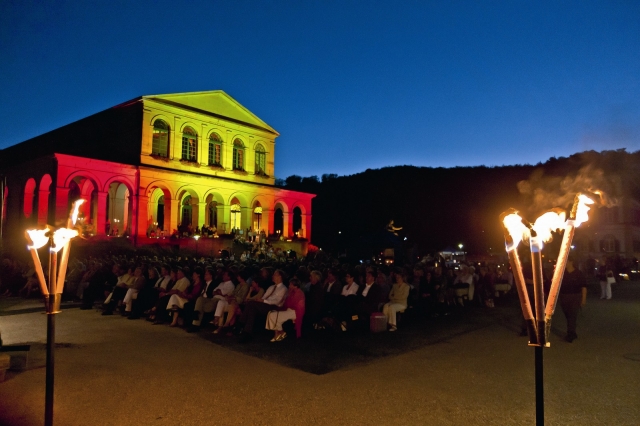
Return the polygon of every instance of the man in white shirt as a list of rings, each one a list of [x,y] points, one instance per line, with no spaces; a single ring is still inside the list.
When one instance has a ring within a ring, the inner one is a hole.
[[[343,287],[341,295],[344,296],[356,295],[358,291],[359,285],[355,283],[354,278],[351,273],[347,273],[345,276],[345,280],[346,284]]]
[[[273,284],[265,291],[264,295],[260,301],[253,301],[247,302],[243,313],[239,321],[244,324],[243,335],[240,341],[244,342],[248,341],[251,337],[253,327],[257,315],[262,315],[266,316],[270,311],[277,310],[282,306],[287,295],[287,288],[284,283],[285,275],[283,271],[278,269],[273,274],[272,278]]]
[[[159,293],[166,291],[168,284],[171,280],[169,268],[167,265],[162,265],[161,268],[161,276],[157,281],[153,289]]]

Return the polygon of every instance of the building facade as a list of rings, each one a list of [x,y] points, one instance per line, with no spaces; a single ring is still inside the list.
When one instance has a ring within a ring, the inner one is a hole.
[[[79,216],[90,235],[118,235],[133,236],[137,242],[152,235],[169,235],[179,230],[212,227],[220,234],[251,231],[291,238],[311,239],[311,194],[282,189],[275,186],[275,140],[280,134],[221,90],[140,97],[63,127],[0,151],[0,173],[7,177],[4,192],[3,227],[5,238],[21,237],[27,226],[62,223],[68,215],[71,203],[78,198],[86,199]]]
[[[632,258],[640,259],[640,202],[628,196],[619,198],[615,204],[610,206],[592,209],[589,213],[590,217],[588,222],[582,225],[576,232],[576,237],[574,241],[574,249],[584,256],[586,255],[599,260],[605,257],[619,257],[631,260]]]

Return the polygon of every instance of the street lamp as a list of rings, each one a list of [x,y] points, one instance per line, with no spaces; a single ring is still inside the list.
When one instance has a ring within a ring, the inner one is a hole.
[[[25,237],[30,244],[27,247],[31,254],[39,283],[44,299],[47,316],[46,385],[45,406],[45,426],[53,425],[54,387],[54,358],[55,336],[55,314],[59,313],[61,300],[67,269],[71,239],[78,235],[78,231],[74,229],[78,216],[78,209],[85,200],[79,199],[73,203],[72,209],[65,228],[60,228],[54,231],[47,226],[44,230],[27,230]],[[48,280],[45,280],[43,268],[37,250],[49,244]],[[58,253],[62,249],[60,268],[57,267]]]

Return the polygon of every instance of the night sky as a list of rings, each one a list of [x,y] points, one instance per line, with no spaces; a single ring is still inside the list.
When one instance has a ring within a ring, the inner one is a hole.
[[[0,2],[0,148],[6,147],[142,95],[222,89],[282,134],[276,142],[276,176],[283,179],[290,175],[352,174],[371,168],[406,164],[439,167],[481,165],[532,164],[585,150],[640,149],[640,1],[527,2],[523,1],[239,1],[43,1],[7,0]]]

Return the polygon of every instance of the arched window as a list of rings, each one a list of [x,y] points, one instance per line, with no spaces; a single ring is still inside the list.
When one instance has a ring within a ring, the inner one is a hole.
[[[261,145],[256,146],[255,159],[255,174],[260,175],[266,176],[266,155],[264,147]]]
[[[600,247],[601,251],[609,253],[618,252],[620,251],[620,245],[618,240],[612,235],[606,235],[600,242]]]
[[[235,138],[233,148],[233,169],[243,171],[244,169],[244,146],[241,140]]]
[[[152,155],[163,157],[168,157],[169,135],[169,126],[162,120],[159,119],[154,121],[153,128]]]
[[[236,229],[240,229],[241,227],[241,208],[240,204],[235,203],[237,204],[232,204],[230,208],[231,218],[231,227],[232,231]]]
[[[274,231],[278,236],[282,235],[284,230],[284,215],[283,210],[279,207],[277,207],[274,213]]]
[[[195,162],[197,161],[197,133],[191,127],[186,127],[183,132],[182,143],[182,160],[186,161]]]
[[[293,210],[293,226],[294,234],[299,237],[302,237],[301,233],[302,227],[302,212],[300,208],[296,206]]]
[[[160,230],[164,230],[164,216],[165,211],[164,210],[165,204],[164,199],[164,195],[160,196],[157,202],[156,217],[156,222],[157,226]]]
[[[210,137],[209,142],[208,165],[213,166],[221,166],[222,141],[219,135],[213,133]]]
[[[37,206],[33,205],[37,202],[37,198],[33,195],[35,194],[36,182],[34,178],[29,178],[25,184],[24,197],[24,204],[23,209],[25,218],[30,218],[34,209]]]

